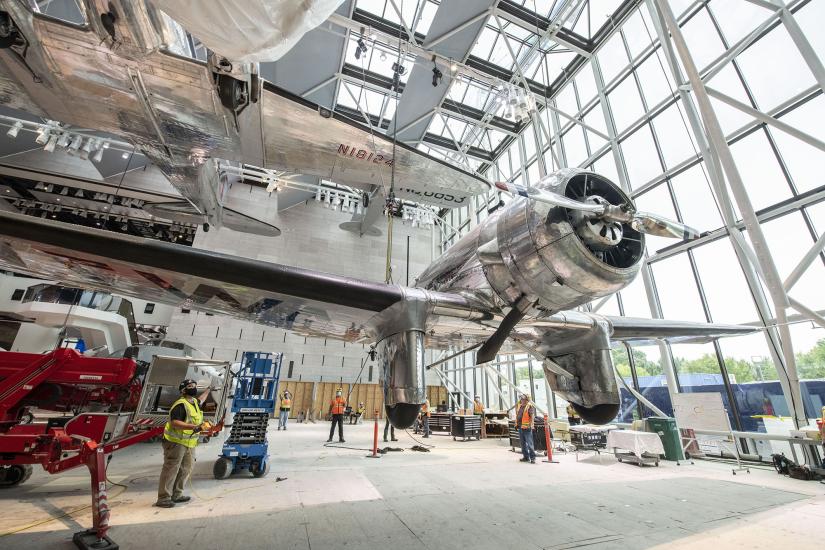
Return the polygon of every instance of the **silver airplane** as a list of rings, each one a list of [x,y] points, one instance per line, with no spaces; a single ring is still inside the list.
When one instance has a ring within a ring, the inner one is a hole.
[[[364,235],[383,210],[384,198],[390,196],[445,208],[465,206],[469,197],[489,190],[487,181],[401,143],[395,144],[379,131],[287,92],[258,77],[256,64],[235,63],[212,53],[206,63],[174,54],[170,45],[179,42],[179,28],[150,2],[143,0],[85,0],[81,4],[88,24],[80,26],[50,18],[34,10],[35,2],[0,0],[0,104],[65,124],[111,133],[130,141],[160,169],[186,200],[180,202],[148,204],[143,208],[155,215],[172,220],[266,235],[279,235],[279,228],[223,206],[231,180],[220,166],[249,164],[317,181],[321,178],[361,190],[365,211],[341,227]],[[51,126],[43,140],[59,140],[60,128]]]
[[[701,343],[713,338],[751,333],[751,327],[608,316],[575,309],[594,300],[611,295],[630,284],[643,264],[645,233],[691,239],[697,232],[681,224],[636,210],[630,198],[615,184],[595,173],[566,169],[548,176],[532,188],[498,184],[514,197],[463,237],[423,272],[413,287],[377,283],[221,254],[214,252],[44,220],[0,211],[0,267],[73,285],[106,290],[181,307],[198,309],[282,328],[304,336],[323,337],[375,346],[388,417],[396,427],[410,427],[425,399],[425,349],[475,351],[479,364],[493,360],[499,352],[526,352],[541,361],[549,384],[589,422],[606,423],[617,415],[620,397],[610,353],[612,341],[649,342],[660,340]]]

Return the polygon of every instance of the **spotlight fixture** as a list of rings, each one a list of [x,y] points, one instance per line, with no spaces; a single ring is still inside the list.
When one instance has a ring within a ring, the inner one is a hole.
[[[44,147],[44,151],[48,152],[50,153],[54,151],[58,140],[58,136],[55,134],[51,134],[51,135],[48,140]]]
[[[382,51],[381,50],[379,57],[380,61],[384,62],[387,60],[387,56],[386,52]]]
[[[6,134],[10,138],[16,138],[19,132],[23,127],[22,121],[16,121],[9,129]]]
[[[406,70],[404,66],[396,62],[392,64],[393,76],[392,85],[391,89],[396,92],[400,92],[400,76],[404,74]]]
[[[456,73],[458,69],[458,66],[456,62],[451,60],[450,69],[452,73]]]
[[[356,60],[359,60],[363,54],[367,53],[367,46],[364,40],[363,36],[357,41],[357,45],[354,53]]]
[[[129,153],[127,152],[123,152],[121,156],[123,160],[124,159],[128,159],[129,157]]]
[[[40,145],[46,145],[49,139],[51,133],[51,129],[46,126],[41,126],[38,130],[38,135],[35,140],[36,143]]]
[[[67,132],[62,132],[59,137],[57,142],[57,146],[63,148],[67,147],[69,145],[71,137],[70,134],[66,133]]]
[[[102,160],[104,148],[101,145],[101,147],[97,149],[97,150],[92,157],[92,161],[96,163],[100,163]]]
[[[48,193],[50,193],[52,192],[54,188],[53,184],[50,183],[45,186],[43,190]]]
[[[322,201],[321,200],[321,188],[319,187],[316,191],[315,197],[315,201],[318,202]]]
[[[432,80],[432,86],[437,87],[441,82],[443,77],[443,73],[438,69],[436,62],[436,58],[434,55],[432,58],[433,63],[433,67],[432,71],[433,75]]]
[[[73,154],[77,153],[79,150],[81,145],[83,141],[83,137],[77,134],[72,140],[68,146],[68,153]]]
[[[78,154],[82,160],[88,160],[89,156],[91,152],[94,148],[96,142],[97,141],[91,138],[87,138],[83,144]]]

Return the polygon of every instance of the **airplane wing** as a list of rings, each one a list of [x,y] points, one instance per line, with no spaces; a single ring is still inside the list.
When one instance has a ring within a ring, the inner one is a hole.
[[[306,336],[327,337],[354,342],[374,342],[374,327],[380,313],[407,299],[412,289],[291,267],[173,244],[0,211],[0,268],[59,281],[63,284],[97,289],[181,307],[201,310],[286,329]],[[492,319],[494,315],[462,296],[431,291],[427,296],[429,306],[442,319],[453,315],[458,319],[470,317]]]
[[[190,247],[0,211],[0,268],[59,281],[63,284],[97,289],[181,307],[201,310],[286,329],[300,334],[366,343],[374,341],[376,326],[392,307],[422,290],[368,281],[207,251]],[[539,319],[525,319],[514,331],[518,340],[535,342],[540,348],[587,333],[602,319],[613,326],[613,339],[642,343],[664,338],[673,341],[705,341],[717,337],[745,334],[758,330],[752,327],[601,316],[576,312],[562,312]],[[462,347],[485,341],[501,322],[503,315],[469,293],[449,293],[426,291],[426,298],[430,313],[427,329],[429,346],[437,348]],[[508,344],[504,349],[517,350]]]
[[[605,316],[613,328],[612,340],[628,342],[637,345],[651,345],[660,340],[666,340],[671,343],[707,343],[716,338],[749,334],[755,332],[758,328],[740,325],[734,325],[680,321],[614,316]]]

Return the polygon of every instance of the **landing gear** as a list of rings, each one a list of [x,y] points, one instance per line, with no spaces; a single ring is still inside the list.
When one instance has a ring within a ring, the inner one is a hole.
[[[0,467],[0,488],[7,488],[22,484],[29,479],[33,472],[33,469],[31,465],[12,465],[8,466]]]
[[[219,97],[223,106],[237,114],[239,113],[241,109],[247,105],[249,101],[246,83],[226,74],[219,74],[216,78]]]

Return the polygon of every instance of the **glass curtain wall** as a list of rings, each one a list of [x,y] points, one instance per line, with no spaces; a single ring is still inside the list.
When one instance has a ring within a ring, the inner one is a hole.
[[[535,183],[539,179],[538,158],[543,155],[548,171],[565,165],[591,169],[627,187],[639,208],[678,219],[702,231],[701,239],[684,244],[657,237],[647,238],[649,293],[641,276],[615,297],[588,307],[606,314],[652,317],[655,312],[672,319],[772,326],[775,313],[760,308],[756,295],[767,292],[758,279],[749,278],[732,244],[731,230],[749,239],[735,205],[739,225],[726,229],[714,188],[650,13],[651,2],[641,3],[586,63],[559,89],[537,116],[552,140],[529,124],[489,168],[488,179]],[[825,36],[818,27],[825,18],[825,0],[789,1],[785,15],[744,0],[670,1],[690,51],[711,95],[711,102],[759,220],[780,276],[784,282],[825,230],[825,184],[821,175],[825,160],[822,144],[825,140],[825,98],[822,93]],[[662,368],[663,351],[675,368],[681,392],[719,392],[728,407],[732,428],[767,432],[786,421],[790,410],[779,382],[775,351],[762,333],[700,345],[618,347],[613,358],[622,376],[668,414],[672,409]],[[790,309],[791,335],[807,418],[817,418],[825,401],[825,329]],[[447,212],[440,242],[442,252],[482,220],[502,198],[493,193],[474,199],[468,208]],[[825,309],[825,295],[818,289],[825,276],[825,255],[819,254],[787,293],[813,312]],[[627,422],[642,412],[628,393],[618,419]],[[781,124],[768,124],[753,113],[765,113]],[[815,55],[802,55],[806,42]],[[766,416],[779,420],[766,428]],[[525,378],[516,371],[516,383]]]

